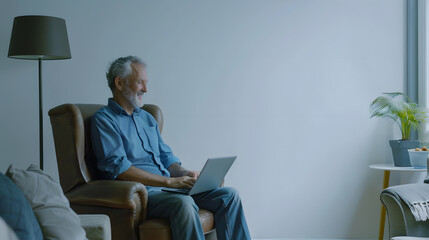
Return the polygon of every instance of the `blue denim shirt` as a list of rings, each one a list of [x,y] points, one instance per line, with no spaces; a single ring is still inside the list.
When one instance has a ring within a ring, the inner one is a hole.
[[[151,173],[169,177],[171,173],[166,169],[173,163],[181,163],[179,159],[173,155],[171,148],[163,142],[155,119],[147,112],[137,107],[133,112],[132,115],[128,115],[124,109],[111,98],[110,98],[107,106],[97,111],[91,120],[91,137],[93,149],[97,160],[97,167],[107,179],[116,179],[118,175],[124,172],[132,166],[136,167]]]

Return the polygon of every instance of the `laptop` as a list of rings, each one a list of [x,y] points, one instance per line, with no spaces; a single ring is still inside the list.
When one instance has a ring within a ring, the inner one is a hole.
[[[199,176],[191,189],[177,188],[161,188],[162,191],[185,194],[188,195],[192,195],[212,190],[218,188],[221,184],[224,178],[235,160],[238,156],[230,156],[232,157],[209,158],[206,162]]]

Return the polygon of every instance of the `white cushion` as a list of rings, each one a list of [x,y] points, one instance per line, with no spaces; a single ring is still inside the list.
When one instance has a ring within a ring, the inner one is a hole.
[[[393,237],[392,240],[429,240],[429,238],[424,237],[420,237],[404,236],[396,236],[398,237]]]
[[[18,238],[10,226],[4,221],[2,217],[0,217],[0,239],[9,240],[18,240]]]
[[[108,216],[107,215],[99,214],[79,214],[80,222],[81,222],[81,226],[85,229],[87,238],[93,240],[111,240],[111,229],[110,220]]]
[[[43,234],[45,240],[50,239],[74,239],[78,240],[82,239],[86,239],[84,230],[80,224],[80,220],[76,213],[71,209],[68,199],[64,196],[63,192],[58,182],[53,179],[42,171],[37,166],[32,165],[26,170],[19,169],[15,168],[11,165],[5,174],[15,182],[15,183],[22,191],[32,207],[35,214],[40,224]]]

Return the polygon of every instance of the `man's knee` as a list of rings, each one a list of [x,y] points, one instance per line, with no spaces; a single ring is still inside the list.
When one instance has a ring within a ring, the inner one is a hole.
[[[199,208],[198,207],[192,198],[193,197],[182,195],[178,195],[180,196],[176,197],[172,200],[170,205],[172,209],[174,209],[176,214],[180,215],[183,217],[189,216],[194,216],[199,213],[198,212]]]
[[[224,197],[230,201],[241,202],[240,196],[238,190],[234,188],[230,187],[223,187],[221,188],[220,188]]]
[[[224,187],[220,188],[222,189],[228,194],[232,196],[239,196],[239,194],[238,190],[232,187]]]

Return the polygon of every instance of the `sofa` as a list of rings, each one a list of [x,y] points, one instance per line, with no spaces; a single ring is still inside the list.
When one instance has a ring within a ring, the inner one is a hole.
[[[97,214],[93,214],[77,215],[70,207],[70,203],[64,195],[58,182],[42,171],[37,166],[32,165],[26,170],[15,168],[12,164],[7,170],[5,174],[0,173],[0,215],[0,239],[10,240],[23,239],[27,240],[56,239],[70,239],[111,240],[111,231],[110,220],[107,215]]]

